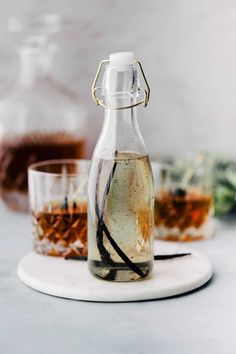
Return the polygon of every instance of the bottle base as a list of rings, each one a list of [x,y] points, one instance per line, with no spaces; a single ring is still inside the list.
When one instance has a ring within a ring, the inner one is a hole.
[[[208,239],[212,236],[213,232],[213,224],[211,219],[208,219],[205,223],[198,227],[188,227],[184,229],[180,229],[179,227],[175,226],[171,228],[163,225],[156,226],[155,229],[155,238],[167,241],[180,242],[191,242]]]
[[[97,278],[109,281],[121,282],[125,282],[136,281],[144,279],[148,277],[152,270],[153,266],[153,262],[151,261],[144,262],[134,263],[136,267],[138,267],[142,274],[142,275],[136,273],[128,267],[123,263],[112,263],[112,265],[104,265],[104,263],[100,261],[92,260],[88,260],[88,267],[91,274]]]

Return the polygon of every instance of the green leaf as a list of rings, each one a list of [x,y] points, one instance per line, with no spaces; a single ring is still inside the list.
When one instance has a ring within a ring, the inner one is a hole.
[[[228,170],[225,177],[227,178],[227,179],[236,190],[236,173],[234,172],[230,169],[231,170]]]
[[[231,211],[235,204],[235,190],[233,189],[231,189],[222,185],[218,185],[216,188],[215,193],[215,211],[216,215],[223,215],[230,212]]]

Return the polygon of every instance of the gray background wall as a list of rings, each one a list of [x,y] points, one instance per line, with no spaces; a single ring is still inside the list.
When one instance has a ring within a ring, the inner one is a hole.
[[[102,123],[103,111],[94,105],[90,95],[90,88],[99,61],[115,51],[132,50],[142,62],[152,90],[150,105],[147,109],[139,108],[139,119],[142,131],[151,155],[179,155],[204,150],[224,153],[236,158],[236,0],[118,0],[48,0],[35,1],[25,0],[0,0],[0,86],[2,93],[17,73],[17,58],[13,47],[18,42],[6,33],[6,19],[9,14],[31,15],[35,13],[45,12],[62,14],[67,24],[58,38],[59,50],[56,55],[53,70],[56,77],[79,92],[87,107],[90,122],[89,143],[92,147]]]

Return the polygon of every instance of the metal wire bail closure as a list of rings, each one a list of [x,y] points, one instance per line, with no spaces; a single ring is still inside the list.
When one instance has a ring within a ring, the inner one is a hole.
[[[96,104],[101,106],[105,108],[116,110],[126,109],[142,105],[146,107],[149,101],[150,93],[150,89],[141,64],[139,61],[135,60],[134,59],[134,63],[138,65],[142,74],[146,87],[146,89],[144,89],[140,87],[139,86],[138,91],[143,93],[143,98],[139,101],[133,105],[116,107],[114,106],[106,105],[103,100],[97,97],[97,91],[102,89],[100,86],[96,87],[97,82],[103,65],[110,62],[110,60],[102,60],[99,65],[92,87],[92,96]]]

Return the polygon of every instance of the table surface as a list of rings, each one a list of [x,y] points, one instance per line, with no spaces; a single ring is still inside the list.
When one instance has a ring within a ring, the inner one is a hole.
[[[209,257],[214,269],[214,277],[208,285],[199,290],[183,296],[162,300],[131,303],[96,303],[68,300],[45,295],[28,288],[17,278],[16,271],[17,265],[22,256],[31,250],[30,229],[30,220],[28,215],[18,214],[8,211],[0,204],[0,354],[75,354],[79,353],[92,354],[108,353],[137,354],[147,353],[170,354],[213,354],[235,353],[236,339],[235,331],[236,325],[236,221],[216,222],[214,236],[211,240],[192,243],[190,247],[197,249]]]

